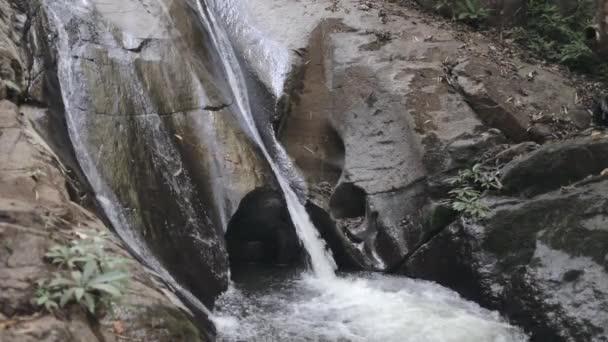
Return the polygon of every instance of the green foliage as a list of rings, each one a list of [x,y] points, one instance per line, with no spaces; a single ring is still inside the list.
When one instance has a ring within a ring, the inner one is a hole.
[[[456,3],[456,8],[454,12],[456,19],[467,22],[475,26],[477,26],[487,19],[491,13],[490,9],[489,9],[479,0],[458,0]]]
[[[448,192],[452,198],[451,203],[452,208],[457,211],[476,219],[485,217],[489,211],[489,208],[480,202],[482,191],[491,190],[500,190],[503,186],[499,179],[499,171],[484,168],[479,164],[475,164],[472,168],[459,171],[458,176],[448,179],[448,182],[456,188]]]
[[[556,5],[551,0],[528,0],[528,18],[527,25],[523,28],[516,29],[511,31],[515,39],[541,57],[553,62],[561,63],[573,69],[585,72],[597,72],[598,62],[597,58],[585,43],[585,28],[592,23],[595,13],[595,0],[576,0],[576,10],[568,16],[564,16]]]
[[[49,261],[57,267],[51,278],[39,280],[34,303],[51,312],[74,303],[85,307],[90,313],[95,314],[98,307],[106,305],[114,299],[121,296],[125,283],[129,277],[125,270],[127,259],[115,256],[107,251],[106,245],[107,240],[105,235],[95,235],[73,240],[68,245],[54,245],[46,255]]]
[[[448,182],[452,185],[460,187],[465,187],[472,183],[476,188],[480,188],[484,190],[489,190],[493,189],[500,190],[503,186],[499,178],[499,172],[495,170],[491,170],[487,168],[483,168],[481,164],[476,164],[470,169],[460,170],[457,176],[449,179]]]
[[[457,211],[461,212],[474,218],[482,218],[486,216],[489,210],[489,208],[480,202],[481,192],[478,191],[470,187],[466,187],[464,188],[460,188],[454,189],[449,192],[452,197],[452,208]]]

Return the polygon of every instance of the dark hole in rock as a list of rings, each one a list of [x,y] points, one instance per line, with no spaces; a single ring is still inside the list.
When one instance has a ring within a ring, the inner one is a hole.
[[[292,222],[289,215],[281,192],[264,187],[256,189],[245,196],[230,221],[225,236],[231,267],[237,264],[248,263],[258,263],[278,265],[291,265],[302,261],[302,250]]]
[[[330,203],[329,204],[331,213],[333,217],[338,219],[345,218],[353,218],[365,216],[366,200],[366,193],[360,188],[351,183],[341,183],[335,190],[330,199]]]

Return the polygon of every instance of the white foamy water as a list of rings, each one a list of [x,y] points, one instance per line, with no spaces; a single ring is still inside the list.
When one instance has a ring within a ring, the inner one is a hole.
[[[331,279],[321,279],[307,275],[278,277],[274,276],[260,276],[257,281],[250,278],[242,283],[236,282],[232,288],[219,299],[214,320],[219,332],[218,341],[228,342],[245,341],[251,342],[262,341],[329,341],[434,342],[514,342],[527,341],[526,336],[518,329],[503,321],[497,313],[486,310],[471,302],[463,300],[454,292],[433,283],[404,278],[362,273]]]

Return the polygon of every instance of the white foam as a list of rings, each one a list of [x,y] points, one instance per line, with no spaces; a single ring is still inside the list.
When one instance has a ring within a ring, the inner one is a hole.
[[[360,274],[355,277],[328,279],[321,279],[309,276],[285,281],[259,293],[233,288],[220,298],[215,320],[218,328],[220,341],[371,341],[394,342],[514,342],[527,341],[527,337],[518,329],[503,321],[497,313],[486,310],[471,302],[462,299],[454,292],[433,283],[389,276]]]

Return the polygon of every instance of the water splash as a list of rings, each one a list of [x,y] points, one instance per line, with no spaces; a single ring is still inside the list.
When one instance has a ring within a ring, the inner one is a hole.
[[[248,279],[232,288],[219,299],[214,319],[219,333],[218,340],[224,342],[249,341],[340,341],[365,342],[370,341],[403,342],[524,342],[527,338],[521,331],[502,320],[497,313],[486,310],[471,302],[463,300],[457,293],[430,282],[375,274],[361,273],[329,280],[308,276],[280,275],[282,270],[271,270],[272,274],[260,280],[259,275],[269,271],[258,270],[258,280]]]

